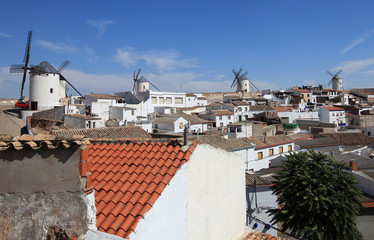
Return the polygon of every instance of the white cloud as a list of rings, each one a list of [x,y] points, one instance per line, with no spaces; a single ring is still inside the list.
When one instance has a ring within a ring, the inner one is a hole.
[[[99,37],[104,34],[108,26],[112,24],[116,24],[116,22],[115,21],[105,20],[87,20],[87,24],[91,26],[92,27],[96,28],[98,31],[98,35]]]
[[[361,60],[353,61],[347,61],[343,62],[336,66],[331,69],[333,71],[343,70],[342,75],[344,75],[346,76],[352,73],[354,73],[364,70],[373,65],[374,65],[374,58],[370,58],[370,59]]]
[[[66,69],[63,73],[64,77],[76,88],[83,94],[92,93],[90,92],[97,93],[104,93],[113,94],[114,92],[127,91],[132,89],[133,82],[131,74],[127,76],[116,75],[112,74],[91,74],[83,72],[79,70],[70,69]],[[68,93],[74,95],[79,95],[69,86],[70,89]]]
[[[0,33],[0,37],[11,38],[11,35],[1,32]]]
[[[74,53],[78,51],[78,47],[77,49],[76,47],[71,45],[67,45],[63,43],[54,43],[43,40],[39,40],[35,43],[38,45],[46,49],[57,52],[65,52]]]
[[[193,68],[198,66],[194,63],[198,60],[195,58],[188,58],[182,59],[181,54],[177,51],[173,50],[159,51],[149,51],[144,53],[140,53],[134,52],[132,48],[128,48],[124,49],[116,49],[116,54],[113,60],[120,63],[127,68],[128,68],[142,61],[145,62],[147,66],[155,67],[159,72],[170,71],[174,70],[178,68]]]
[[[374,32],[374,30],[371,30],[367,32],[362,35],[356,39],[349,45],[340,51],[341,54],[344,54],[345,53],[354,47],[360,44],[370,37],[371,37],[371,36]]]

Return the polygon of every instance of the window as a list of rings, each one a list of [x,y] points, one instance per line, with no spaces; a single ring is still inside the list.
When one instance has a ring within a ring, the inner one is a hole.
[[[162,98],[159,98],[159,104],[164,104],[164,98],[160,97]]]
[[[151,97],[151,103],[153,104],[157,104],[157,97]]]
[[[96,126],[96,122],[93,122],[93,128],[97,127]]]
[[[291,152],[292,150],[292,145],[288,145],[288,151]]]
[[[50,93],[53,93],[53,88],[50,88]]]
[[[179,129],[183,129],[183,122],[180,122],[179,125]]]
[[[175,104],[183,104],[183,98],[177,97],[175,99]]]
[[[167,97],[166,100],[165,104],[172,104],[172,98],[171,97]]]
[[[283,153],[283,147],[279,147],[279,154]]]
[[[263,153],[262,152],[258,152],[258,159],[263,159]]]
[[[219,116],[219,120],[222,120],[222,116]]]
[[[228,118],[228,120],[231,120],[231,115],[229,115]]]
[[[274,154],[274,149],[269,149],[269,156],[273,156]]]
[[[134,110],[131,110],[132,117],[134,114]]]
[[[242,111],[242,108],[240,107],[237,109],[240,111]]]
[[[335,115],[333,112],[332,114],[333,118]]]

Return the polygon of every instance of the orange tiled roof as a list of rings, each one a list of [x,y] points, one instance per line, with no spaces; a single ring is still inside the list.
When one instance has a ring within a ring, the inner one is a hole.
[[[344,111],[344,109],[343,108],[335,107],[323,107],[326,109],[330,111]]]
[[[277,112],[291,112],[292,110],[287,107],[280,106],[278,107],[274,107]]]
[[[95,203],[97,211],[97,220],[96,225],[99,231],[117,235],[126,238],[134,231],[138,223],[151,208],[166,186],[174,176],[176,172],[190,157],[197,143],[193,143],[186,151],[182,150],[179,145],[174,144],[147,142],[139,143],[137,142],[133,144],[90,144],[87,149],[82,151],[81,155],[80,172],[81,176],[87,176],[87,189],[93,188],[95,191]],[[92,173],[92,175],[87,174],[87,171]]]
[[[365,201],[361,203],[363,204],[362,205],[366,208],[374,208],[374,202],[372,201]]]
[[[269,234],[268,234],[261,232],[262,233],[256,232],[252,232],[250,233],[246,236],[245,240],[287,240],[284,238],[278,237],[278,238]]]

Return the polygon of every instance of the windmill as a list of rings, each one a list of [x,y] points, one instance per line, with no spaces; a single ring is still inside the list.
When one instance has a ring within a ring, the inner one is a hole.
[[[231,87],[235,87],[233,86],[237,85],[237,92],[249,92],[250,90],[255,91],[255,90],[260,91],[248,78],[246,75],[248,74],[248,72],[242,73],[243,68],[241,68],[237,71],[233,69],[232,71],[234,75],[234,79],[231,85]]]
[[[343,70],[339,70],[335,75],[333,74],[329,71],[326,72],[332,77],[328,84],[328,85],[332,84],[332,89],[337,90],[341,90],[342,88],[342,80],[339,76],[339,75],[342,71]]]
[[[32,31],[29,31],[27,40],[25,57],[24,58],[24,65],[18,64],[11,65],[9,73],[16,73],[23,72],[23,79],[21,89],[21,101],[23,96],[23,91],[26,78],[26,74],[28,69],[30,72],[30,86],[29,91],[31,106],[31,110],[38,110],[38,105],[43,109],[48,109],[62,104],[60,99],[66,97],[66,83],[72,87],[80,96],[84,97],[61,73],[67,66],[70,62],[66,60],[56,69],[50,64],[46,61],[43,61],[37,65],[28,66],[29,61]]]
[[[137,93],[140,92],[144,91],[149,90],[149,84],[151,84],[154,88],[160,92],[162,91],[158,88],[156,86],[143,76],[142,75],[139,79],[139,75],[141,70],[140,67],[136,73],[134,70],[133,77],[134,84],[133,87],[133,91],[137,90],[136,91]]]

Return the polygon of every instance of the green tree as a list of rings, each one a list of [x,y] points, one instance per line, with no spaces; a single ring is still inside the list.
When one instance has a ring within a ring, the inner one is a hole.
[[[349,167],[345,163],[336,161],[325,154],[313,151],[289,154],[286,160],[281,163],[283,169],[276,174],[275,179],[275,185],[270,188],[278,197],[277,201],[281,208],[277,209],[267,210],[273,215],[272,222],[278,222],[282,224],[282,230],[289,231],[292,235],[306,239],[340,240],[349,239],[363,239],[357,228],[356,221],[356,215],[358,214],[361,204],[358,198],[363,194],[355,185],[354,175],[348,171]]]

